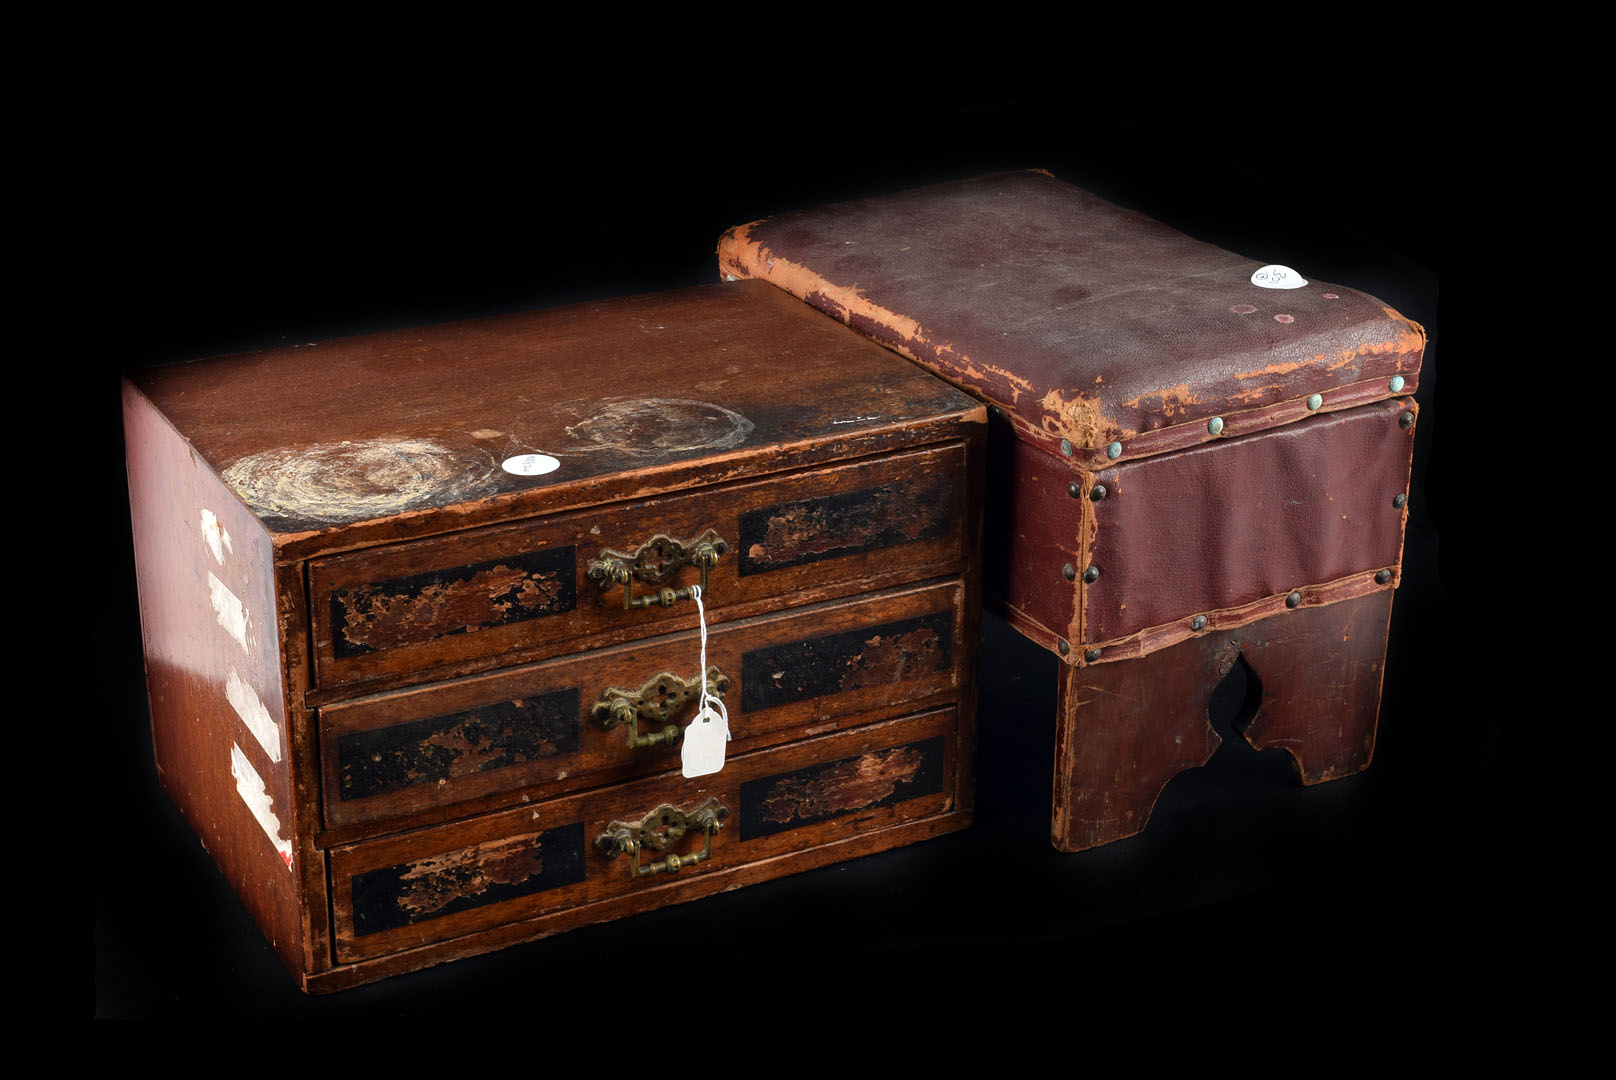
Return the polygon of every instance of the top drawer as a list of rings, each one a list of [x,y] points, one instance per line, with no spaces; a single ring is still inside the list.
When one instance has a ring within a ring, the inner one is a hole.
[[[623,586],[590,574],[592,565],[613,557],[636,570],[631,585],[635,599],[700,582],[700,568],[672,554],[672,545],[647,546],[659,536],[686,548],[706,537],[720,553],[702,597],[710,623],[960,571],[964,565],[965,449],[957,443],[757,481],[715,486],[664,498],[609,506],[313,561],[309,568],[316,683],[322,690],[363,682],[367,690],[587,649],[695,625],[695,605],[687,598],[625,609]]]

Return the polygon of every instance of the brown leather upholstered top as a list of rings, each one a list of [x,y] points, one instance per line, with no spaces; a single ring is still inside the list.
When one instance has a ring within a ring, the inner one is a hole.
[[[1426,340],[1422,329],[1370,296],[1315,280],[1293,290],[1263,288],[1250,280],[1262,263],[1195,240],[1039,171],[987,176],[770,218],[733,229],[719,243],[720,266],[731,276],[764,278],[1010,411],[1020,433],[1037,441],[1070,439],[1080,460],[1101,463],[1108,445],[1120,440],[1125,458],[1161,452],[1214,437],[1204,430],[1210,417],[1224,417],[1230,436],[1391,395],[1389,380],[1399,374],[1412,391]],[[1305,404],[1316,393],[1324,404]]]

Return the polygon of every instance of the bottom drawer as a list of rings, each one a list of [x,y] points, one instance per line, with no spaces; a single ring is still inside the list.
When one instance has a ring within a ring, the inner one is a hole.
[[[521,807],[399,837],[331,849],[337,962],[364,960],[537,919],[530,935],[500,934],[487,948],[575,925],[673,903],[741,882],[724,880],[750,867],[746,882],[776,877],[822,863],[892,847],[920,836],[894,836],[885,844],[872,833],[963,809],[970,803],[960,785],[958,711],[952,707],[732,758],[719,774],[689,780],[674,774]],[[857,851],[828,848],[820,858],[782,858],[858,837]],[[637,856],[644,876],[634,877],[626,837],[645,837]],[[702,821],[717,822],[709,846]],[[422,957],[421,965],[448,957]]]

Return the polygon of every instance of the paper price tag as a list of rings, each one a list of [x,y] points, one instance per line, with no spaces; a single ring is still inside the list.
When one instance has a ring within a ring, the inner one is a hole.
[[[1262,267],[1254,272],[1251,278],[1251,283],[1263,288],[1289,290],[1307,286],[1308,282],[1292,268],[1277,263]]]
[[[696,715],[685,731],[682,746],[682,773],[687,779],[716,773],[722,770],[725,762],[726,744],[730,737],[727,719],[721,702],[713,700]]]

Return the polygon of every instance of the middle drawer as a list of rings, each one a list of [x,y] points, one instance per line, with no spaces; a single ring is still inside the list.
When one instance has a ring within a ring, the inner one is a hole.
[[[694,713],[700,688],[697,634],[686,632],[482,676],[332,705],[319,710],[325,816],[328,829],[408,816],[415,825],[478,809],[518,790],[541,796],[679,768],[682,726]],[[709,692],[720,692],[729,715],[733,754],[891,714],[894,706],[954,694],[962,682],[963,585],[949,580],[720,624],[710,630],[707,654]],[[643,745],[631,745],[632,728]]]

